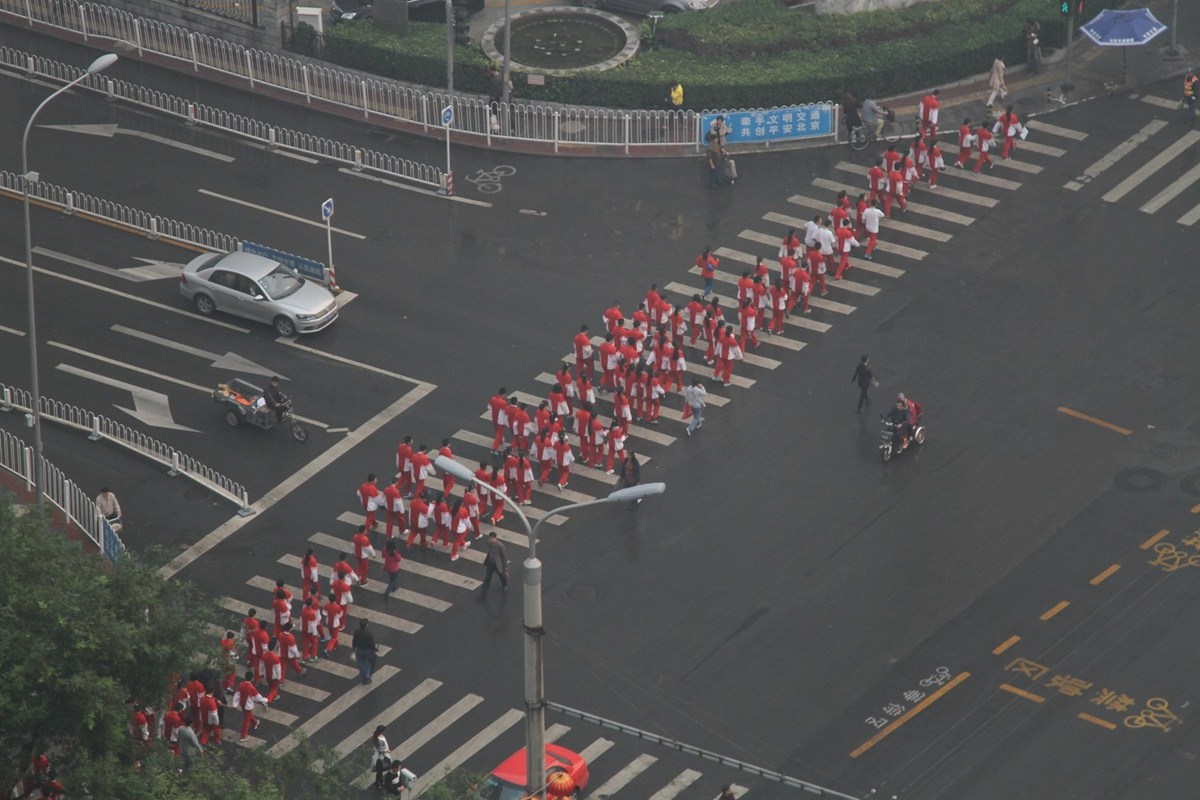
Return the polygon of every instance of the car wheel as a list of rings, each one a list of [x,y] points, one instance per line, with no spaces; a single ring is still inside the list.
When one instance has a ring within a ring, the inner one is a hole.
[[[277,334],[283,337],[290,337],[296,335],[296,327],[292,320],[284,316],[279,316],[274,321],[274,328]]]
[[[224,418],[228,425],[235,428],[240,422],[240,416],[233,410],[227,410]]]
[[[194,298],[193,302],[196,309],[200,314],[207,316],[212,315],[215,310],[215,304],[211,297],[205,294],[197,294]]]

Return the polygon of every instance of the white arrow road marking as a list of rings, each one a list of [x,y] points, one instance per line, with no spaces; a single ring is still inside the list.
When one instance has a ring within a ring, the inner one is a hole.
[[[303,224],[325,229],[327,225],[322,221],[316,221],[229,196],[220,194],[206,189],[198,189],[197,191],[204,195],[260,211]],[[366,239],[364,235],[333,226],[332,231],[349,237],[361,240]]]
[[[44,125],[39,127],[49,129],[111,138],[116,134],[135,137],[183,150],[198,155],[228,163],[235,161],[234,157],[171,139],[135,129],[122,129],[116,124],[82,124],[78,125]]]
[[[161,372],[136,366],[120,360],[110,358],[84,350],[50,340],[48,345],[88,358],[131,371],[201,392],[209,396],[214,391],[212,387],[198,385],[166,375]],[[325,423],[305,417],[295,415],[298,420],[326,430],[329,426]]]
[[[178,279],[185,265],[176,263],[138,257],[134,260],[142,262],[143,266],[121,269],[122,273],[144,281],[165,279],[169,278]]]
[[[191,432],[200,432],[194,429],[174,423],[171,413],[167,395],[64,364],[60,364],[55,367],[61,371],[91,380],[99,383],[130,392],[133,398],[135,409],[118,406],[114,406],[147,425],[154,427]]]
[[[35,272],[44,275],[89,288],[107,294],[119,297],[164,311],[232,330],[242,333],[250,333],[250,329],[219,320],[203,316],[197,313],[154,301],[75,277],[56,272],[42,267],[35,267]],[[23,262],[0,256],[0,262],[23,270],[27,267]]]
[[[223,355],[187,345],[168,339],[119,325],[113,325],[110,330],[209,360],[212,367],[228,371],[267,376],[277,376],[284,380],[290,380],[289,378],[229,351]]]

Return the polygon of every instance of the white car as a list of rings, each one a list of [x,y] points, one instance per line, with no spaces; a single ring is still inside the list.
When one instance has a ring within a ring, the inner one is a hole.
[[[190,261],[184,268],[180,278],[180,293],[192,303],[198,312],[207,316],[219,311],[272,325],[280,337],[320,331],[338,319],[338,307],[332,292],[323,285],[303,277],[280,263],[259,255],[236,251],[228,254],[213,253],[202,255]]]

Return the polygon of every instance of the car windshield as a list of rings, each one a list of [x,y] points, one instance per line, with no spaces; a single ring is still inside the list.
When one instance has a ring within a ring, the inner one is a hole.
[[[478,800],[522,800],[527,796],[522,788],[515,787],[505,782],[500,781],[494,777],[488,777],[480,788],[476,796]]]
[[[259,283],[270,299],[277,300],[287,297],[299,290],[303,285],[304,279],[282,266],[278,266],[274,271],[260,279]]]

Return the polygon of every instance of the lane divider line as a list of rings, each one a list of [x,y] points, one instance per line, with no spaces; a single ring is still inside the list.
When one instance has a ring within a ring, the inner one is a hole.
[[[1110,730],[1114,730],[1117,726],[1111,722],[1086,713],[1081,713],[1076,716],[1080,719]]]
[[[1056,409],[1061,413],[1088,422],[1126,436],[1131,435],[1132,430],[1124,428],[1063,406],[1060,406]]]
[[[1042,621],[1048,621],[1065,609],[1070,605],[1070,601],[1063,600],[1042,614],[1039,618]]]
[[[1098,574],[1089,581],[1090,585],[1098,585],[1115,573],[1121,568],[1121,565],[1115,563],[1110,566]]]
[[[1000,655],[1006,651],[1022,639],[1018,634],[1011,636],[1005,641],[992,650],[992,655]]]
[[[1155,544],[1169,534],[1169,529],[1162,529],[1141,544],[1139,549],[1148,550]],[[1200,513],[1200,504],[1192,509],[1192,513]]]
[[[963,671],[948,681],[911,709],[895,720],[858,747],[849,754],[851,758],[857,758],[939,699],[954,688],[970,677],[971,673]]]
[[[1010,685],[1005,683],[1000,685],[1000,689],[1020,697],[1039,703],[1043,703],[1045,698]]]

